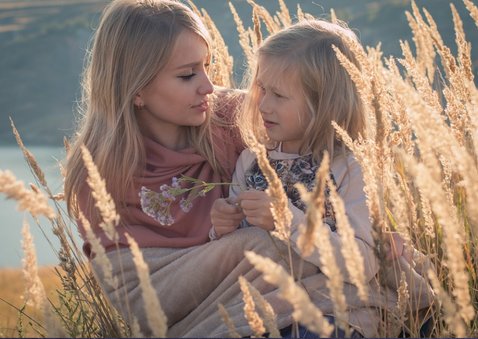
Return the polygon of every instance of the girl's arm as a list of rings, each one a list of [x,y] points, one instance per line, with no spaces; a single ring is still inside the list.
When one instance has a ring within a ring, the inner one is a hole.
[[[379,268],[377,259],[374,253],[374,243],[372,235],[372,228],[365,194],[363,190],[364,184],[361,168],[357,161],[351,155],[346,158],[342,156],[337,157],[331,164],[331,170],[336,182],[338,194],[342,198],[349,223],[355,234],[355,240],[364,261],[364,273],[368,282],[377,274]],[[342,242],[337,232],[332,232],[327,225],[334,252],[334,257],[339,268],[346,282],[350,282],[345,261],[341,253],[342,246],[348,246]],[[305,223],[305,216],[303,212],[291,204],[288,204],[293,214],[291,241],[294,250],[300,254],[300,251],[297,245],[297,241],[299,234],[298,225]],[[320,252],[315,248],[311,255],[303,259],[321,268],[322,264],[320,260]]]

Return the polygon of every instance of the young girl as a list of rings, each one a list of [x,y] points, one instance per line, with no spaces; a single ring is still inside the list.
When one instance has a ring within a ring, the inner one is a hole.
[[[355,235],[355,240],[364,261],[364,273],[371,289],[380,294],[374,280],[379,268],[365,194],[363,177],[360,166],[351,152],[343,144],[337,136],[332,124],[333,120],[347,132],[352,139],[356,139],[365,130],[365,115],[359,94],[352,80],[336,56],[333,45],[359,67],[346,39],[357,39],[352,31],[341,25],[319,20],[308,20],[289,27],[266,39],[257,51],[257,64],[251,73],[252,77],[242,113],[237,120],[245,140],[257,140],[266,146],[268,160],[280,179],[289,200],[289,208],[293,215],[290,240],[295,251],[301,255],[297,242],[299,233],[298,226],[305,223],[305,205],[294,185],[301,182],[310,192],[314,188],[315,176],[325,152],[330,156],[330,176],[344,204],[347,217]],[[271,208],[271,197],[265,192],[268,184],[252,151],[246,148],[237,161],[229,198],[216,201],[211,212],[212,226],[209,237],[214,240],[245,226],[255,226],[268,231],[275,229]],[[334,211],[328,197],[330,188],[326,188],[323,221],[328,226],[335,259],[347,286],[351,283],[341,251],[343,244],[337,232]],[[361,304],[349,308],[349,322],[353,327],[366,336],[374,335],[373,330],[379,323],[378,313],[366,309],[373,304]],[[316,249],[303,259],[321,269],[320,252]],[[352,296],[350,287],[344,287],[344,293],[347,299]],[[238,224],[236,216],[242,212],[245,218]],[[329,297],[325,294],[321,297],[325,300]]]
[[[242,114],[236,119],[246,140],[251,140],[250,135],[268,147],[268,159],[281,180],[289,201],[289,206],[293,214],[292,241],[297,238],[297,227],[304,219],[305,207],[294,184],[303,183],[309,191],[313,189],[315,176],[324,152],[328,152],[331,158],[330,175],[345,205],[346,212],[365,260],[366,276],[370,279],[376,274],[378,267],[373,251],[374,245],[361,170],[358,163],[337,137],[331,122],[335,122],[347,131],[352,138],[357,138],[365,129],[365,116],[359,95],[353,82],[337,58],[332,46],[337,46],[351,61],[355,60],[344,38],[355,38],[353,32],[337,24],[316,20],[299,23],[268,38],[258,50],[258,59]],[[266,192],[267,182],[259,167],[254,153],[246,148],[238,159],[228,200],[218,201],[215,206],[234,202],[240,206],[248,224],[268,230],[275,229],[270,206],[272,200]],[[220,215],[214,208],[212,212],[214,226],[211,232],[212,238],[224,235],[239,225],[222,225]],[[333,240],[339,242],[335,229],[335,217],[330,203],[326,200],[324,220],[329,226]],[[306,259],[320,266],[317,252]]]

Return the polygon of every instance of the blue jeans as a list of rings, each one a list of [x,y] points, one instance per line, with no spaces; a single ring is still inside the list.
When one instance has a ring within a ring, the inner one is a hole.
[[[317,339],[321,337],[319,335],[309,330],[305,327],[299,324],[299,334],[297,338],[293,330],[293,326],[291,325],[281,330],[280,331],[282,338],[289,338],[312,339]],[[330,338],[346,338],[344,330],[341,329],[335,326],[335,321],[334,317],[330,316],[324,316],[330,324],[334,325],[334,331],[331,333]],[[352,330],[350,338],[364,338],[358,331]]]

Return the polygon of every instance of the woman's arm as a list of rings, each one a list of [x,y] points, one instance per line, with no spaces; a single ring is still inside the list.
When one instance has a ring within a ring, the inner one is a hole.
[[[217,239],[224,235],[232,232],[238,228],[245,216],[240,208],[237,204],[237,195],[246,188],[245,179],[245,171],[253,161],[255,157],[251,151],[246,149],[242,152],[237,161],[235,170],[233,174],[232,181],[229,191],[229,197],[226,199],[217,199],[214,203],[211,210],[211,218],[212,226],[209,235],[210,239],[213,240]]]

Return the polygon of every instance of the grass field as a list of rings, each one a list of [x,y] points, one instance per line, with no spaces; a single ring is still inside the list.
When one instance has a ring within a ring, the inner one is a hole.
[[[22,319],[24,325],[30,322],[34,325],[34,321],[25,316],[20,317],[20,309],[35,320],[41,323],[42,319],[35,307],[25,305],[24,295],[26,283],[21,269],[5,268],[0,270],[0,298],[4,300],[0,300],[0,337],[19,337],[21,333],[26,337],[34,337],[39,335],[33,329],[35,326],[22,326],[19,320]],[[49,266],[39,267],[39,276],[45,287],[48,297],[52,300],[57,299],[56,290],[61,287],[61,283],[60,279],[56,273],[54,267]],[[23,328],[24,332],[18,332]]]

